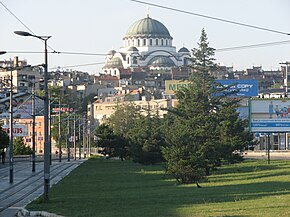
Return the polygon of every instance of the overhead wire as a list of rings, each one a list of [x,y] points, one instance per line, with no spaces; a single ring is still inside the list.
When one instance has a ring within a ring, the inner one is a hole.
[[[105,62],[98,62],[96,63],[92,63],[82,64],[76,65],[62,66],[48,68],[51,70],[53,69],[64,68],[73,68],[86,66],[95,65],[105,64]]]
[[[0,2],[0,3],[9,13],[23,25],[28,31],[34,35],[36,35],[28,26],[24,24],[25,23],[21,21],[8,7],[1,1]],[[54,52],[56,52],[55,49],[53,49],[50,45],[46,45]],[[45,43],[44,41],[41,42]]]
[[[287,44],[290,44],[290,40],[284,40],[286,41],[281,41],[265,43],[256,44],[240,46],[232,47],[225,48],[215,49],[216,52],[222,52],[227,51],[240,50],[245,49],[258,48],[272,46]]]
[[[157,4],[150,3],[138,0],[130,0],[130,1],[151,6],[169,10],[186,14],[197,16],[205,18],[222,22],[224,22],[236,25],[252,28],[265,31],[281,34],[290,36],[290,33],[279,31],[263,27],[261,27],[244,23],[239,22],[225,19],[215,17],[201,14],[187,11],[179,9],[161,5]]]
[[[282,34],[286,35],[290,35],[290,33],[274,30],[262,27],[247,24],[229,20],[214,17],[206,15],[191,12],[179,9],[169,7],[137,0],[130,0],[130,1],[142,4],[144,4],[148,5],[178,12],[188,14],[205,18],[233,24],[248,27],[266,31]],[[273,42],[256,44],[240,46],[224,48],[216,49],[214,50],[217,52],[229,51],[236,50],[264,47],[269,46],[274,46],[279,45],[286,44],[290,43],[290,39],[285,41]],[[98,53],[79,52],[61,51],[57,51],[48,45],[48,46],[52,51],[47,53],[55,54],[74,55],[84,55],[101,56],[105,56],[108,54]],[[28,30],[35,35],[35,33],[16,16],[1,0],[0,3],[15,19],[16,19]],[[99,62],[101,63],[96,63],[82,64],[63,67],[60,68],[77,67],[92,65],[104,64],[104,62]],[[7,51],[7,53],[43,53],[45,52],[25,51]],[[59,67],[55,67],[53,68],[57,68]]]

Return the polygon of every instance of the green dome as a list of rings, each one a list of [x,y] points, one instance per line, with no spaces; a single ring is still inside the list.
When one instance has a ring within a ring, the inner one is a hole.
[[[104,67],[105,68],[123,68],[122,60],[121,59],[117,57],[114,57],[108,61]]]
[[[127,31],[125,38],[136,37],[149,37],[164,38],[168,38],[172,39],[168,30],[162,23],[149,17],[146,17],[146,18],[139,20],[132,24]]]
[[[165,56],[157,56],[153,57],[148,63],[147,66],[160,67],[174,67],[175,65],[175,64],[169,57]]]

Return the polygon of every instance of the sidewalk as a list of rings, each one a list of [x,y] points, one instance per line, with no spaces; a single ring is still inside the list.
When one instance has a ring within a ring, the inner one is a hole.
[[[9,173],[10,171],[9,166],[9,162],[0,165],[0,217],[11,217],[15,216],[18,211],[26,206],[30,202],[36,198],[43,194],[44,184],[44,175],[43,171],[44,167],[43,162],[36,162],[36,171],[32,173],[32,165],[30,161],[23,161],[21,162],[14,162],[13,173],[13,183],[9,183],[10,177]],[[50,167],[50,186],[51,186],[59,181],[86,160],[72,160],[71,161],[63,160],[62,162],[54,161]]]

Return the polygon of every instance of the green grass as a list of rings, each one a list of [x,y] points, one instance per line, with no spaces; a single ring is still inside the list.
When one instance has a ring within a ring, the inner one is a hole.
[[[49,203],[44,203],[39,199],[28,205],[28,210],[42,210],[70,217],[78,216],[99,217],[190,217],[194,216],[201,217],[228,216],[237,217],[256,216],[271,217],[276,216],[283,217],[290,216],[290,161],[272,161],[268,166],[266,161],[252,161],[248,160],[239,164],[225,166],[219,169],[215,174],[210,176],[207,182],[201,183],[202,188],[198,188],[194,185],[176,185],[174,180],[164,175],[162,166],[144,166],[127,161],[106,160],[93,158],[84,163],[51,189]]]

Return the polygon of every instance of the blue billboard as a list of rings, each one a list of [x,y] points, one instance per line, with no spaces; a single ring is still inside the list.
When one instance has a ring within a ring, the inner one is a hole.
[[[229,96],[238,97],[245,97],[258,96],[258,81],[256,80],[216,80],[217,83],[219,83],[224,87],[228,87],[230,88],[225,91],[233,92],[235,92]]]

